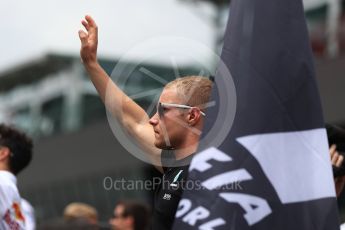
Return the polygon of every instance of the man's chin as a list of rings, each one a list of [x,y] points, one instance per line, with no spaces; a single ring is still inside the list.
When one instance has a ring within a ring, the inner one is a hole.
[[[172,148],[163,143],[158,142],[160,143],[155,142],[155,147],[156,147],[163,150],[168,150],[172,149]]]

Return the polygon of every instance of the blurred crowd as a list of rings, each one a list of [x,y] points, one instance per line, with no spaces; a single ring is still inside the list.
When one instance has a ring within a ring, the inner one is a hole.
[[[100,230],[104,229],[129,230],[142,230],[149,229],[151,212],[149,207],[147,204],[137,201],[127,200],[123,200],[118,202],[115,206],[108,223],[101,222],[99,219],[98,213],[95,207],[85,203],[77,202],[71,203],[66,206],[63,212],[61,219],[52,221],[45,223],[40,224],[37,229],[46,230],[71,229],[81,229]]]

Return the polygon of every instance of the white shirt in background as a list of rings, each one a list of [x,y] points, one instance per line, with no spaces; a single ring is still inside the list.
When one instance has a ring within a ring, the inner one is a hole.
[[[21,198],[18,191],[17,186],[17,181],[15,176],[11,173],[7,171],[0,170],[0,230],[25,230],[25,218],[22,211],[21,204]]]
[[[340,230],[345,230],[345,223],[344,223],[340,226]]]
[[[26,200],[22,198],[21,203],[21,205],[25,219],[25,224],[26,230],[34,230],[36,229],[36,225],[34,209],[30,203]]]

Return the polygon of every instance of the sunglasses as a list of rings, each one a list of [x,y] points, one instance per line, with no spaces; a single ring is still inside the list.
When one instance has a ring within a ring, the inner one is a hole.
[[[160,117],[164,116],[164,108],[171,107],[175,108],[186,109],[196,108],[198,107],[193,107],[191,106],[178,104],[168,103],[158,102],[157,105],[157,112],[159,116]],[[207,116],[206,115],[204,112],[200,111],[200,112],[203,116]]]

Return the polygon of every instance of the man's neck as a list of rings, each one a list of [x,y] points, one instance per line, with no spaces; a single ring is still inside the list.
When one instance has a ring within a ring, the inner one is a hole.
[[[194,143],[196,144],[186,146],[181,148],[177,149],[174,150],[175,159],[178,160],[184,159],[185,158],[196,152],[198,147],[198,143]]]
[[[9,167],[4,163],[0,162],[0,171],[6,171],[10,172]]]

